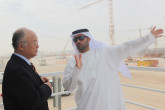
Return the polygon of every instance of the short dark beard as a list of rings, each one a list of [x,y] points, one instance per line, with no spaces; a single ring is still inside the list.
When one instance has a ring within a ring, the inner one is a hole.
[[[82,53],[86,51],[86,50],[89,46],[89,44],[88,39],[82,47],[78,47],[77,45],[77,48],[79,51],[80,52]],[[76,44],[78,45],[80,44]]]

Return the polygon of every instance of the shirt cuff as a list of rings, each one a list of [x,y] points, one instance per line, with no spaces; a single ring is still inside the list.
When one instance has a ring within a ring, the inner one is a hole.
[[[156,41],[156,39],[154,35],[150,32],[148,35],[151,43],[155,43]]]

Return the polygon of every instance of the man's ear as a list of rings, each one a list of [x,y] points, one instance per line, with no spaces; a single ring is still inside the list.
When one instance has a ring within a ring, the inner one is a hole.
[[[19,43],[17,48],[20,50],[23,50],[24,46],[24,44],[23,43]]]
[[[89,43],[90,39],[88,36],[88,41]]]

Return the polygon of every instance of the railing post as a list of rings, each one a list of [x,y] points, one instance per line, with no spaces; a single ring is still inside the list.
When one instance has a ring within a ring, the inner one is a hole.
[[[61,92],[61,78],[57,76],[58,77],[53,77],[53,93]],[[53,107],[57,107],[59,109],[57,110],[61,110],[61,96],[54,96],[53,99]]]
[[[57,83],[56,82],[56,78],[57,77],[53,76],[53,83],[52,81],[53,87],[53,93],[54,93],[58,92],[56,90]],[[53,96],[53,107],[54,107],[58,106],[56,104],[56,97],[58,96]]]
[[[58,77],[58,92],[61,92],[61,79],[62,78]],[[58,110],[61,110],[61,95],[59,95],[58,98]]]

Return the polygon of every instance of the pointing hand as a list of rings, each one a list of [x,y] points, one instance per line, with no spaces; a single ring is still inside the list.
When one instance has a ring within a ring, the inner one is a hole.
[[[156,29],[156,27],[155,27],[151,29],[151,33],[155,36],[155,38],[159,38],[159,37],[162,37],[163,29]],[[155,29],[156,29],[156,30]]]

